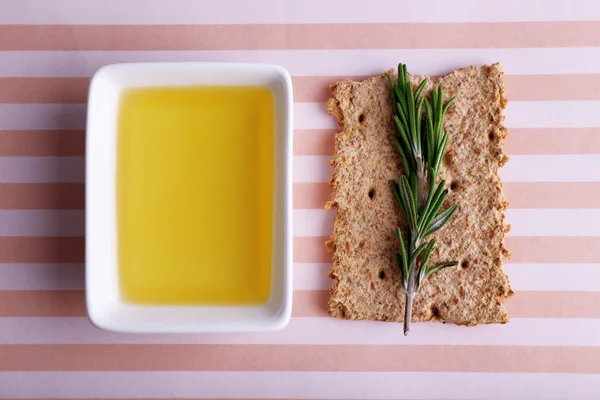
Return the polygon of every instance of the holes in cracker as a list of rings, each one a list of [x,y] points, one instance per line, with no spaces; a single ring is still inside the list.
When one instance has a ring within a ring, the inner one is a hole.
[[[365,115],[361,113],[358,118],[358,122],[362,124],[363,123],[365,119]]]
[[[438,318],[440,317],[440,311],[438,307],[434,305],[435,306],[431,306],[430,310],[432,317],[437,319]]]
[[[469,261],[467,260],[463,260],[460,265],[462,267],[460,268],[467,269],[469,266]]]
[[[385,271],[384,270],[380,270],[379,275],[378,275],[380,279],[384,280],[386,276],[385,273]]]
[[[450,189],[454,191],[456,191],[459,187],[460,186],[458,181],[452,181],[450,185]]]
[[[491,132],[490,132],[488,136],[490,141],[496,140],[495,139],[495,135],[493,131]]]
[[[368,193],[368,197],[371,199],[373,199],[375,195],[375,188],[371,188]]]

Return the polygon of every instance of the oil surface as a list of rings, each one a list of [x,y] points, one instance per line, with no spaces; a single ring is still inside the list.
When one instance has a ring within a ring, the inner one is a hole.
[[[265,87],[181,87],[132,89],[123,95],[119,109],[117,155],[117,212],[119,273],[121,293],[128,302],[147,304],[189,304],[244,305],[265,303],[270,295],[271,267],[274,154],[274,113],[273,94]]]

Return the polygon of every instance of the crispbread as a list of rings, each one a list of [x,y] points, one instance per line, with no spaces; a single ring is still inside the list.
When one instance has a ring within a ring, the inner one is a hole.
[[[449,223],[433,235],[437,240],[437,247],[432,256],[432,263],[455,260],[461,262],[458,267],[446,268],[431,276],[421,288],[414,301],[412,321],[440,321],[462,325],[509,322],[503,301],[513,294],[507,277],[502,270],[502,261],[509,256],[502,241],[509,228],[504,221],[505,202],[498,170],[508,159],[501,144],[507,133],[502,121],[502,112],[506,105],[502,71],[499,63],[489,66],[463,68],[439,78],[410,76],[414,85],[428,78],[425,94],[441,85],[447,98],[457,96],[447,114],[445,126],[451,138],[439,173],[450,189],[447,203],[459,203],[459,210]],[[333,232],[327,244],[333,255],[333,265],[329,275],[333,280],[329,303],[329,313],[338,318],[392,321],[403,321],[405,294],[402,288],[400,271],[394,259],[398,244],[395,234],[396,225],[403,226],[401,212],[391,189],[390,180],[398,178],[402,171],[400,158],[391,141],[394,130],[390,89],[385,73],[360,82],[345,80],[332,85],[332,98],[326,103],[330,113],[344,129],[335,135],[334,172],[331,180],[332,192],[325,208],[337,208]]]

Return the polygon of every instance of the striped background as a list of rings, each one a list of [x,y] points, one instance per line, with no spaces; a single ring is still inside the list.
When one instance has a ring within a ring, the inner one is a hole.
[[[183,0],[0,0],[0,398],[199,398],[426,399],[598,398],[600,391],[600,3],[594,0],[508,0],[489,2],[475,0],[402,1],[398,0],[215,1]],[[293,319],[286,329],[278,333],[231,335],[121,335],[95,330],[85,319],[83,284],[84,238],[84,127],[88,79],[99,66],[115,61],[222,60],[282,63],[293,75],[295,95],[294,174],[295,259]],[[408,339],[401,335],[401,325],[333,320],[325,315],[330,257],[322,245],[332,226],[332,213],[322,210],[328,191],[334,122],[323,110],[328,84],[342,77],[364,77],[393,67],[401,60],[416,74],[441,74],[456,67],[500,61],[504,67],[509,101],[505,122],[511,130],[505,146],[512,160],[501,171],[511,207],[507,216],[513,228],[506,240],[514,255],[505,268],[517,295],[507,303],[513,320],[507,325],[466,328],[436,324],[417,324]]]

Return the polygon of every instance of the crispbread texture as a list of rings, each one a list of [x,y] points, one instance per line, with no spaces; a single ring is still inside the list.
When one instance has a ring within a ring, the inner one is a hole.
[[[503,301],[513,294],[507,277],[502,270],[502,263],[509,255],[502,242],[509,227],[505,222],[504,212],[507,207],[498,170],[508,159],[501,144],[508,133],[501,121],[506,104],[502,70],[499,64],[460,69],[442,77],[411,76],[410,80],[415,86],[424,79],[429,79],[423,93],[427,95],[441,84],[446,98],[457,97],[446,116],[445,128],[449,133],[449,142],[440,171],[440,178],[446,180],[449,193],[445,206],[456,202],[460,208],[450,222],[433,235],[437,241],[437,247],[431,258],[432,263],[455,260],[461,262],[458,267],[446,268],[429,277],[416,296],[411,321],[440,321],[462,325],[470,325],[509,322]],[[333,232],[327,244],[333,255],[333,265],[329,275],[333,280],[329,303],[329,313],[338,318],[392,321],[403,321],[405,295],[401,282],[401,274],[393,256],[398,250],[398,241],[395,235],[396,226],[405,226],[401,211],[391,189],[390,180],[399,178],[402,172],[401,160],[392,142],[394,131],[391,95],[386,73],[360,82],[345,80],[331,86],[332,98],[326,103],[330,113],[344,129],[335,135],[335,152],[333,160],[332,192],[325,208],[337,208]]]

